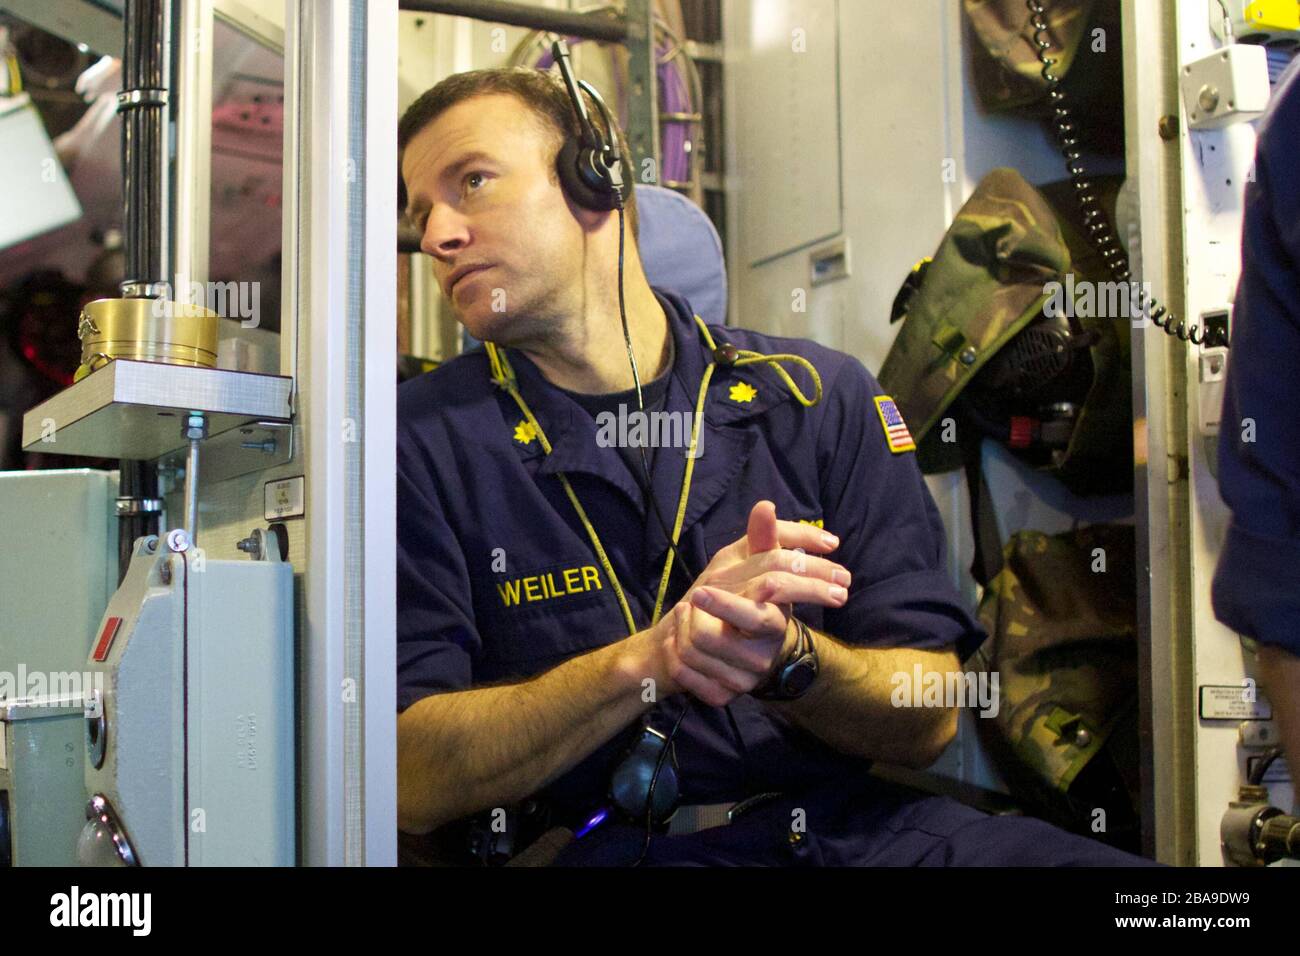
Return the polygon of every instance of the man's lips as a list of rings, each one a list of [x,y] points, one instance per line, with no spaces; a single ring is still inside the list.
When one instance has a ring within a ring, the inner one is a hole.
[[[483,265],[472,267],[462,273],[454,279],[448,289],[448,295],[450,295],[461,281],[491,267],[491,265]]]

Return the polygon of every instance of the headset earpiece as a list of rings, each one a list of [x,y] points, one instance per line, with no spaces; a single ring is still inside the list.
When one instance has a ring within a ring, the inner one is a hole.
[[[588,209],[608,211],[619,207],[623,181],[622,160],[616,157],[612,163],[606,164],[605,151],[582,146],[576,139],[571,137],[566,140],[557,157],[557,172],[563,187],[571,199],[578,205]]]
[[[575,81],[570,65],[567,45],[557,39],[552,47],[554,59],[560,70],[581,131],[578,136],[568,135],[560,150],[556,162],[559,179],[568,196],[579,206],[598,211],[611,211],[625,204],[628,197],[629,182],[617,144],[617,135],[612,116],[596,90],[588,83]],[[601,111],[614,142],[611,146],[589,117],[581,96],[581,90],[586,90]]]

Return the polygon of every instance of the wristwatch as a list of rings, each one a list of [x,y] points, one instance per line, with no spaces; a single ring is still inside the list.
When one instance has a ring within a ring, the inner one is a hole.
[[[765,682],[750,692],[753,697],[764,700],[793,700],[803,695],[811,685],[819,672],[819,661],[809,627],[796,618],[790,618],[796,624],[797,636],[796,645],[784,661]]]

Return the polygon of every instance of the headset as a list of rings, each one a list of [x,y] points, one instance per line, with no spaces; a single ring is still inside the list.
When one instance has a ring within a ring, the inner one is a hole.
[[[619,215],[618,283],[620,316],[640,412],[645,412],[639,371],[632,348],[626,312],[624,282],[625,205],[633,188],[619,150],[617,126],[599,93],[588,82],[575,80],[566,43],[559,38],[552,43],[553,58],[562,76],[580,126],[579,137],[568,136],[557,157],[557,173],[567,196],[580,207],[597,211],[617,211]],[[684,707],[666,736],[652,727],[647,715],[639,737],[611,777],[611,795],[623,811],[638,818],[644,812],[646,834],[640,857],[633,865],[639,865],[648,850],[653,826],[666,820],[675,810],[681,793],[672,743],[688,709]],[[644,446],[639,447],[644,482],[643,496],[664,532],[673,560],[690,582],[696,578],[672,542],[672,536],[653,496],[649,467]],[[600,110],[610,134],[609,142],[591,121],[581,94],[584,90]],[[748,763],[739,729],[729,706],[724,708],[741,752],[742,763]],[[724,344],[714,354],[720,366],[734,363],[734,349]]]
[[[557,172],[567,195],[580,207],[600,211],[622,211],[631,194],[631,182],[623,163],[617,140],[617,126],[599,93],[587,81],[576,81],[572,71],[568,48],[562,39],[553,43],[553,55],[559,67],[580,126],[579,137],[568,136],[557,156]],[[599,129],[592,123],[580,91],[588,93],[603,115],[613,141],[607,142]]]

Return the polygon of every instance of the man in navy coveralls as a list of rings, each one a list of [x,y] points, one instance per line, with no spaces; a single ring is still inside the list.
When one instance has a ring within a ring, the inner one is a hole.
[[[646,830],[609,811],[610,776],[649,721],[665,735],[686,711],[673,739],[682,805],[723,805],[766,792],[780,794],[728,825],[650,838],[644,864],[905,865],[1134,865],[1148,862],[1033,819],[987,815],[945,797],[920,797],[867,776],[872,759],[924,769],[956,734],[956,707],[894,706],[895,674],[956,671],[985,637],[947,577],[943,528],[895,409],[859,360],[815,343],[711,326],[711,339],[758,353],[802,356],[819,372],[823,397],[808,408],[793,393],[815,396],[813,378],[799,362],[757,363],[715,368],[707,392],[677,548],[694,581],[674,565],[659,620],[651,621],[688,461],[686,441],[645,450],[662,524],[645,504],[639,451],[611,445],[596,416],[638,407],[618,309],[619,214],[579,207],[556,180],[556,158],[571,106],[562,87],[540,72],[493,70],[453,76],[421,97],[402,119],[398,138],[407,211],[459,320],[474,338],[502,347],[533,420],[494,378],[489,356],[478,347],[401,386],[398,395],[398,817],[401,830],[420,835],[496,808],[545,805],[551,823],[583,833],[559,855],[558,864],[630,864],[642,857]],[[686,300],[648,285],[637,254],[634,198],[628,206],[625,263],[626,311],[648,411],[693,416],[706,367],[715,360]],[[801,697],[779,701],[753,697],[801,646],[796,618],[809,626],[820,669]],[[560,477],[565,476],[591,527],[586,527]],[[592,542],[595,532],[614,577]]]
[[[1300,774],[1300,367],[1300,62],[1297,58],[1279,81],[1268,113],[1260,122],[1253,182],[1247,183],[1243,231],[1242,272],[1236,299],[1218,449],[1218,486],[1233,515],[1213,582],[1212,599],[1217,617],[1236,631],[1257,640],[1261,686],[1275,710],[1293,780]]]

